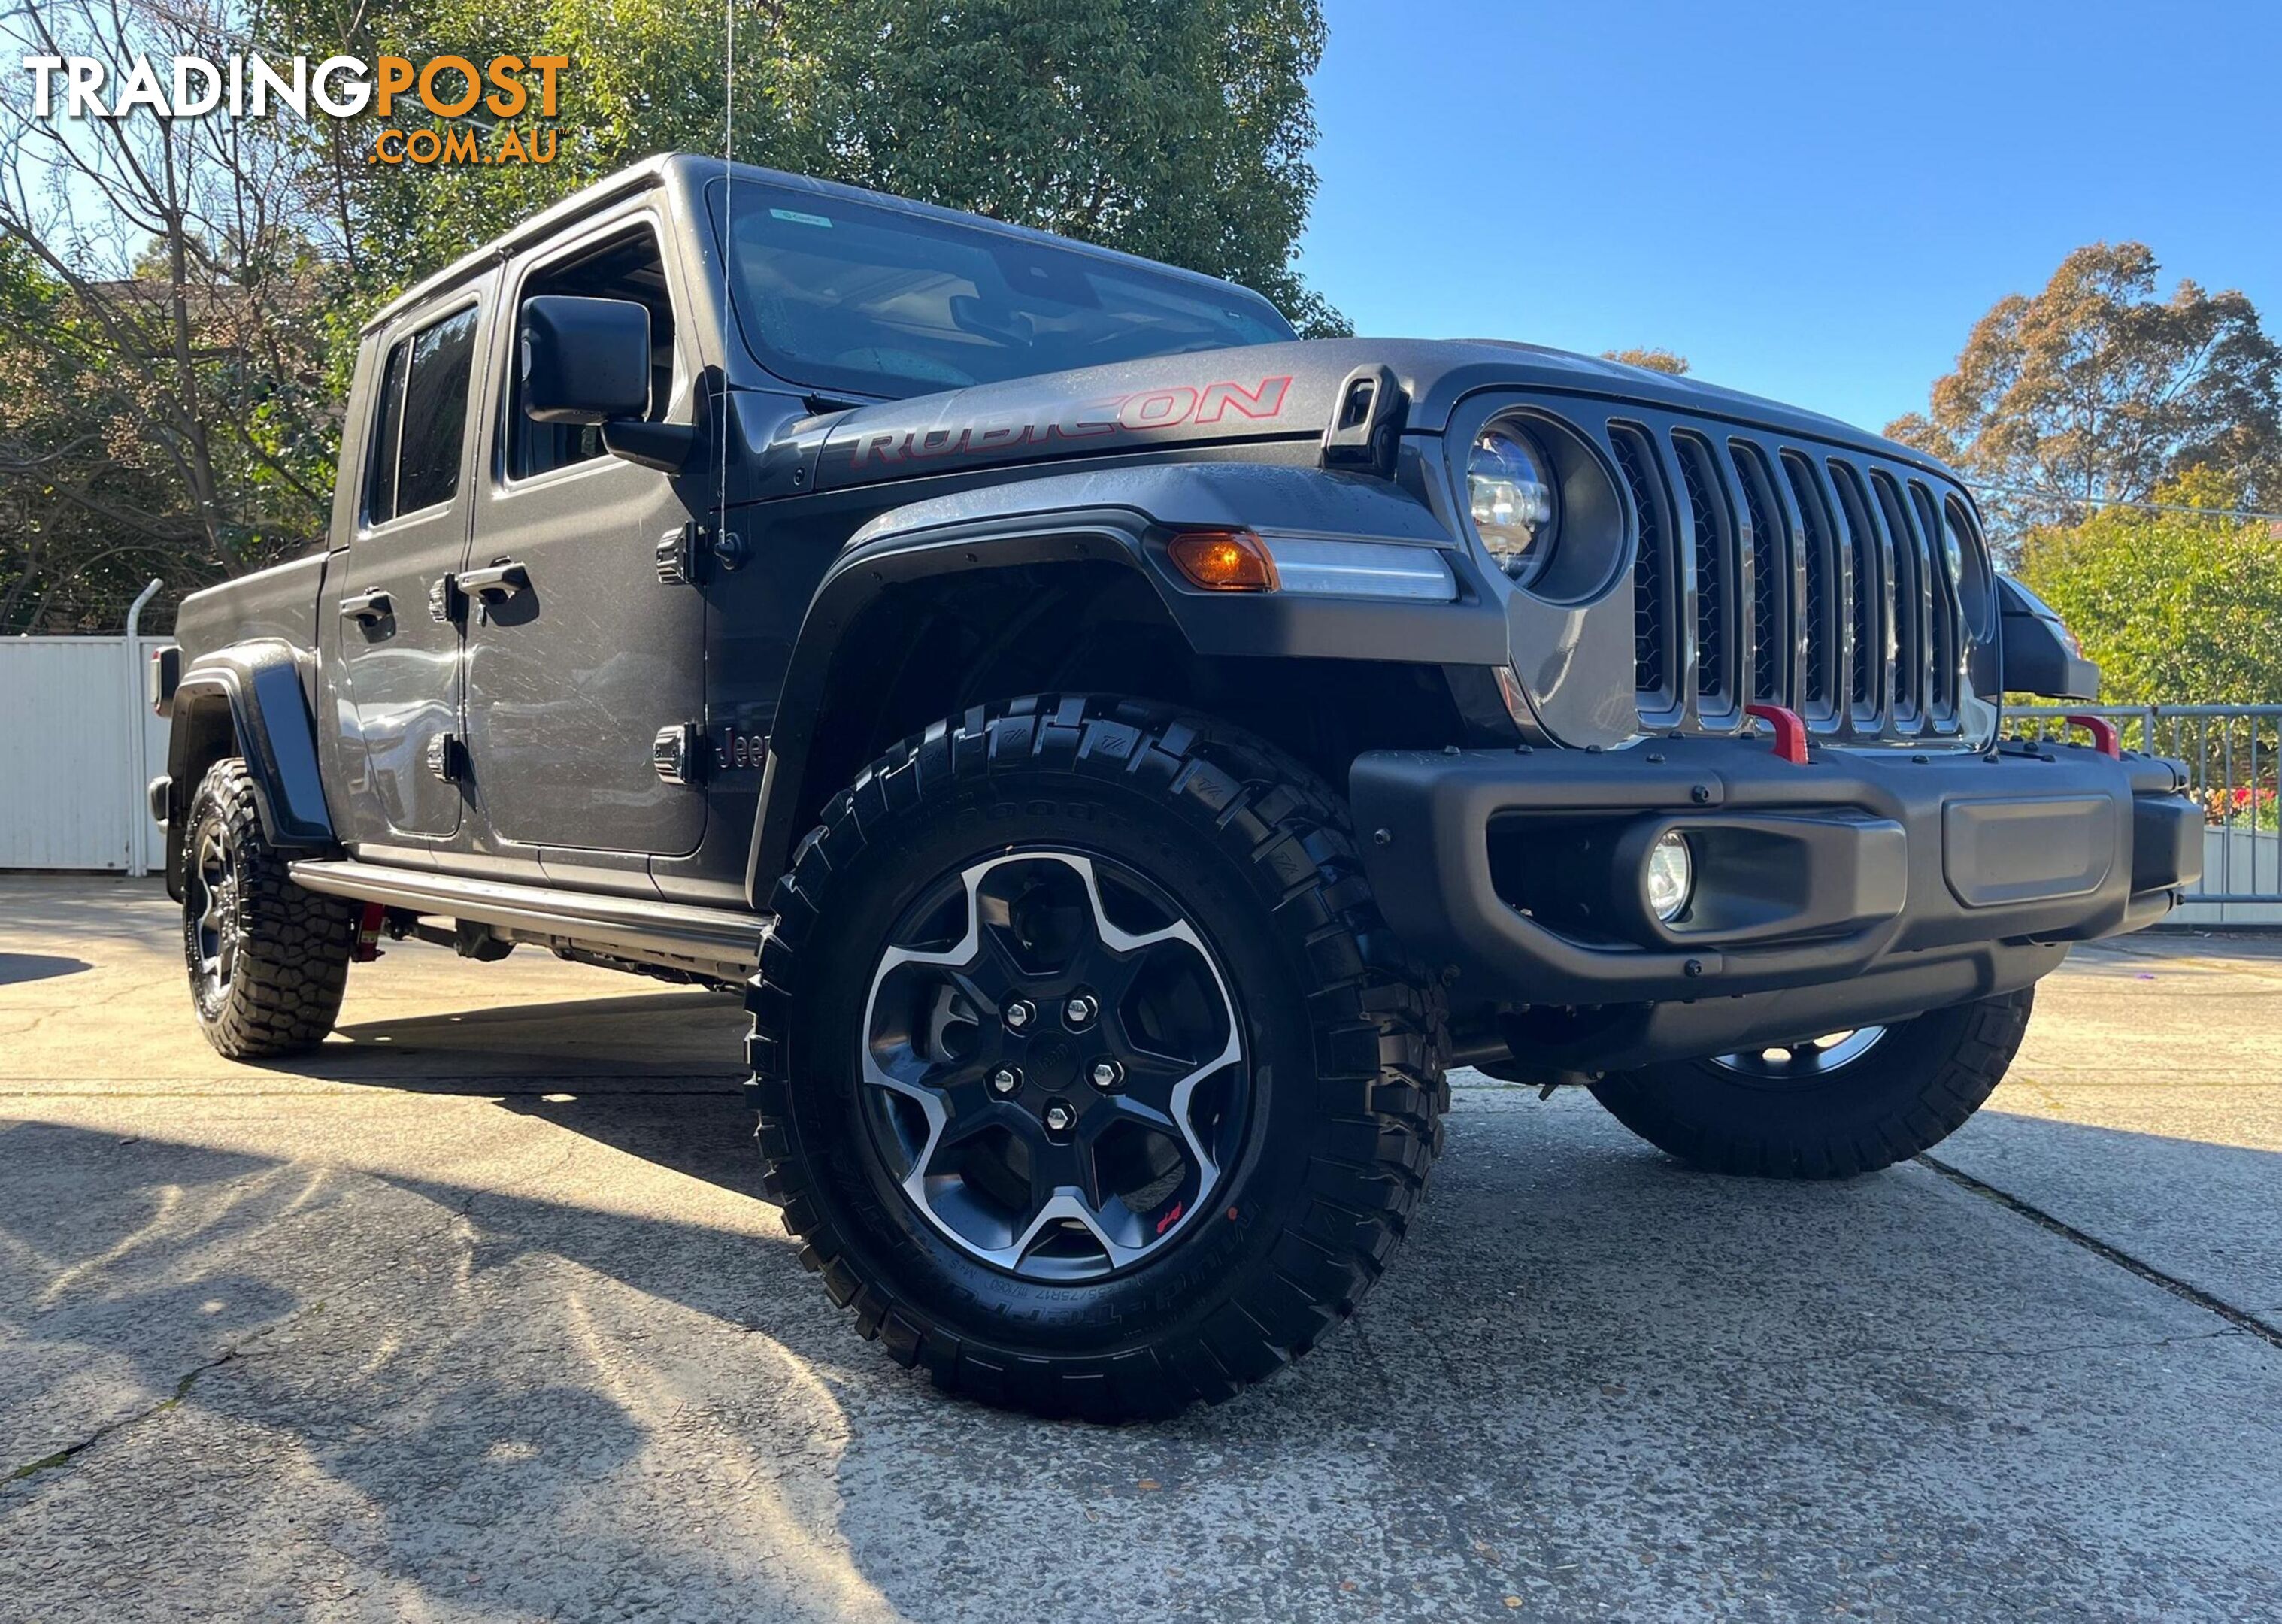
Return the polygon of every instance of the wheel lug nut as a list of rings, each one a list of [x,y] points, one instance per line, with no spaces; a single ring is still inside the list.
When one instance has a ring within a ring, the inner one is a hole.
[[[1048,1105],[1044,1113],[1044,1125],[1054,1133],[1067,1133],[1075,1124],[1077,1116],[1075,1109],[1065,1102],[1057,1100]]]
[[[1019,1091],[1021,1080],[1020,1071],[1011,1067],[1000,1067],[990,1077],[990,1086],[994,1092],[1001,1096],[1010,1096]]]
[[[1103,1060],[1095,1063],[1091,1068],[1090,1080],[1097,1089],[1107,1092],[1116,1089],[1122,1081],[1122,1068],[1114,1060]]]
[[[1064,1013],[1067,1022],[1073,1026],[1082,1026],[1091,1022],[1098,1012],[1098,1006],[1092,997],[1079,995],[1071,998],[1066,1004]]]
[[[1020,1030],[1027,1029],[1034,1022],[1036,1012],[1034,1005],[1028,1000],[1017,999],[1006,1006],[1004,1014],[1005,1023],[1011,1029]]]

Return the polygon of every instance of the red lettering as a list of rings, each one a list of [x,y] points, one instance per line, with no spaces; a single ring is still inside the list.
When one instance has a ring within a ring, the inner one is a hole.
[[[1198,402],[1197,392],[1184,385],[1146,392],[1126,399],[1119,412],[1119,423],[1129,431],[1172,426],[1186,421]]]
[[[1072,402],[1051,427],[1054,434],[1066,438],[1085,438],[1114,432],[1118,426],[1117,411],[1126,397],[1115,396],[1083,402]]]
[[[970,430],[966,440],[966,450],[978,454],[996,452],[1022,443],[1031,426],[1021,423],[1002,422],[996,423],[986,423]]]
[[[1258,420],[1280,416],[1292,378],[1288,376],[1264,379],[1254,388],[1247,390],[1231,381],[1211,384],[1205,390],[1194,419],[1198,424],[1218,423],[1231,408],[1244,417]]]

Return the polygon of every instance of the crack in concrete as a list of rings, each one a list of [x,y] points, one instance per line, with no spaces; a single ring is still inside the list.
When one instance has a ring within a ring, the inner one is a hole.
[[[405,1260],[429,1241],[451,1239],[461,1224],[472,1222],[472,1208],[492,1192],[469,1190],[459,1202],[444,1205],[445,1217],[402,1253],[332,1289],[332,1293],[290,1313],[228,1347],[214,1357],[197,1366],[179,1379],[170,1395],[138,1413],[101,1425],[84,1438],[50,1455],[16,1467],[0,1478],[0,1492],[19,1482],[66,1465],[106,1439],[176,1409],[199,1380],[213,1371],[252,1355],[255,1345],[281,1333],[324,1311],[332,1297],[350,1294],[400,1267]],[[567,1163],[572,1153],[568,1151],[547,1171],[551,1174]]]
[[[112,1435],[141,1424],[179,1406],[193,1387],[204,1376],[245,1356],[245,1348],[283,1326],[283,1321],[241,1344],[229,1345],[218,1356],[192,1369],[179,1379],[169,1395],[136,1414],[102,1425],[83,1439],[46,1457],[19,1466],[0,1480],[1,1488],[64,1465]]]
[[[2004,1208],[2090,1253],[2228,1322],[2235,1329],[2282,1349],[2282,1331],[2261,1319],[2255,1312],[2243,1310],[2051,1214],[1929,1154],[1921,1154],[1915,1159],[1928,1169],[1973,1194]]]

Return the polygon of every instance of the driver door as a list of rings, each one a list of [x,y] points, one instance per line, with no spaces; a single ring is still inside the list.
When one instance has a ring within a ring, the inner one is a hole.
[[[703,720],[705,604],[698,587],[659,580],[657,542],[690,519],[670,476],[609,456],[594,428],[529,421],[516,399],[516,340],[523,301],[545,293],[634,299],[650,308],[653,358],[649,419],[688,423],[693,414],[696,369],[676,322],[677,300],[656,220],[646,208],[622,214],[567,245],[556,242],[508,268],[502,291],[494,466],[477,495],[469,571],[518,571],[516,588],[467,602],[466,716],[477,799],[492,848],[501,854],[563,851],[562,867],[590,853],[680,855],[696,849],[707,810],[702,789],[661,781],[652,758],[660,730]]]

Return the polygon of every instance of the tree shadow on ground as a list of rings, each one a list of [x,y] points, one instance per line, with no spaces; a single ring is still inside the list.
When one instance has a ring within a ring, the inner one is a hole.
[[[517,1193],[393,1173],[314,1179],[306,1165],[35,1123],[0,1132],[0,1167],[41,1174],[0,1183],[0,1313],[15,1373],[0,1382],[7,1412],[69,1398],[72,1371],[123,1360],[155,1389],[235,1342],[249,1350],[188,1392],[184,1456],[128,1427],[104,1447],[141,1465],[124,1480],[94,1452],[0,1495],[96,1495],[68,1522],[215,1570],[241,1547],[279,1539],[276,1605],[324,1562],[412,1605],[599,1616],[632,1584],[700,1614],[1321,1618],[1336,1606],[1480,1612],[1521,1595],[1539,1614],[1827,1613],[1843,1607],[1940,1619],[2096,1606],[2107,1616],[2248,1615],[2276,1592],[2282,1354],[2177,1298],[1921,1167],[1822,1186],[1712,1179],[1675,1168],[1584,1107],[1485,1092],[1462,1103],[1435,1190],[1410,1240],[1358,1318],[1295,1369],[1229,1404],[1159,1426],[1107,1429],[1038,1423],[944,1400],[860,1343],[770,1224],[692,1221],[708,1198],[654,1186],[638,1212],[593,1205],[561,1182]],[[2017,1118],[2040,1154],[2131,1176],[2144,1157],[2228,1190],[2282,1188],[2282,1156]],[[198,1519],[149,1513],[170,1495],[202,1508]],[[623,1126],[562,1125],[625,1147]],[[519,1573],[511,1598],[482,1588]]]

